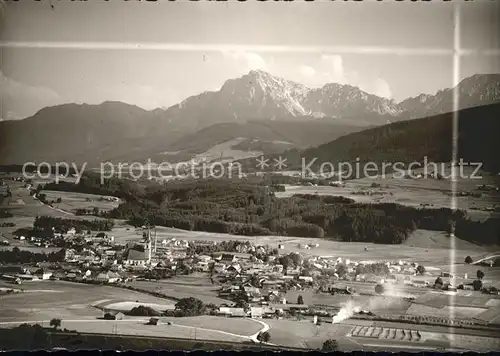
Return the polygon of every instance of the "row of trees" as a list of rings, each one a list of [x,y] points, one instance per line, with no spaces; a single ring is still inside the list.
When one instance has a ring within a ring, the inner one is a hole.
[[[390,273],[389,269],[387,265],[383,263],[375,263],[371,264],[367,264],[365,265],[359,264],[356,268],[355,273],[356,275],[365,274],[373,274],[377,276],[384,276],[389,274]]]
[[[90,230],[99,231],[111,231],[114,226],[114,221],[109,219],[80,220],[74,219],[68,219],[46,216],[36,216],[34,223],[34,231],[47,232],[65,233],[73,228],[79,233]]]
[[[4,209],[0,209],[0,218],[9,218],[13,217],[13,214],[9,211]]]
[[[19,263],[23,264],[26,263],[49,262],[60,262],[64,261],[65,254],[65,250],[61,249],[60,251],[48,253],[49,254],[41,253],[35,253],[25,250],[21,250],[17,247],[15,247],[11,250],[0,250],[0,261],[7,264]]]
[[[479,291],[483,289],[483,281],[482,281],[485,275],[483,271],[481,270],[477,270],[476,275],[477,279],[475,279],[472,283],[473,288],[475,291]],[[441,277],[439,277],[435,280],[434,284],[434,288],[437,289],[441,289],[444,287],[444,283]]]
[[[80,208],[76,209],[75,214],[76,215],[80,216],[83,215],[90,215],[99,216],[101,212],[100,212],[99,208],[95,207],[91,209]]]

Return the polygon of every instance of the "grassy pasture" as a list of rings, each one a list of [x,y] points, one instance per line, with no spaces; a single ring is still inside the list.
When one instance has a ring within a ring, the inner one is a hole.
[[[78,209],[90,209],[97,208],[101,211],[109,211],[115,208],[119,205],[119,202],[111,201],[112,202],[102,199],[108,197],[97,195],[70,192],[50,191],[42,191],[42,193],[46,195],[48,201],[57,201],[58,197],[62,199],[62,203],[55,203],[53,207],[73,213]]]

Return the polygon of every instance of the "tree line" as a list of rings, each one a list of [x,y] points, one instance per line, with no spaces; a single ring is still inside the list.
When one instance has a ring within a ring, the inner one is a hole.
[[[114,226],[114,221],[109,219],[103,220],[93,219],[95,220],[86,220],[68,219],[46,216],[37,216],[34,221],[32,233],[36,236],[52,236],[56,233],[67,233],[73,227],[77,233],[79,233],[90,230],[97,231],[111,231]]]
[[[23,263],[52,262],[63,262],[65,257],[65,250],[61,249],[60,251],[48,253],[49,254],[41,253],[35,253],[25,250],[21,250],[15,246],[12,250],[0,250],[0,262],[5,263]]]

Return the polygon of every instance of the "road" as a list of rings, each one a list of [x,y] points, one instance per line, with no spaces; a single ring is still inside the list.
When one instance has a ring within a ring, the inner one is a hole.
[[[497,253],[490,255],[486,257],[480,259],[471,263],[471,264],[475,265],[481,263],[485,261],[489,261],[493,259],[497,259],[500,258],[500,253]]]

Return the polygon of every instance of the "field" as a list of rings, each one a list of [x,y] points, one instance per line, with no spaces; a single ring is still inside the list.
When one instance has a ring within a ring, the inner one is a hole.
[[[167,337],[188,338],[242,342],[262,330],[265,325],[259,322],[247,319],[223,318],[206,316],[181,318],[162,318],[162,325],[154,326],[145,325],[149,318],[127,317],[123,320],[117,321],[107,321],[97,319],[103,316],[103,310],[116,310],[125,312],[135,306],[142,305],[147,305],[162,309],[171,309],[175,302],[141,293],[113,287],[70,283],[66,282],[43,281],[36,283],[27,283],[23,285],[24,292],[13,295],[3,295],[0,299],[0,325],[6,327],[26,322],[33,323],[37,322],[46,326],[53,317],[62,319],[64,328],[77,330],[82,332],[117,333],[128,335],[163,336]],[[166,321],[170,321],[174,325],[166,325]]]
[[[160,312],[168,310],[174,310],[176,301],[169,301],[165,300],[162,304],[154,303],[133,302],[129,301],[121,302],[110,303],[106,302],[95,305],[97,308],[107,311],[116,311],[125,313],[128,312],[134,308],[141,306],[148,307]]]
[[[176,338],[183,338],[227,341],[238,342],[249,341],[249,334],[240,335],[224,332],[217,329],[217,325],[212,326],[212,329],[205,329],[182,325],[169,325],[165,324],[155,325],[147,325],[149,318],[129,318],[117,321],[99,320],[62,320],[62,327],[70,330],[74,330],[85,333],[92,333],[115,334],[130,336],[146,336]],[[50,319],[43,321],[44,326],[48,326]],[[12,326],[15,324],[0,324],[0,326]],[[237,320],[231,320],[231,323],[237,323]]]
[[[161,305],[173,303],[162,298],[158,298],[142,293],[109,286],[89,285],[58,281],[41,281],[22,284],[24,292],[13,295],[3,295],[0,299],[0,321],[34,320],[44,320],[56,317],[64,319],[94,319],[103,315],[102,311],[93,305],[104,305],[127,301],[159,304]],[[11,284],[6,284],[1,286],[13,288]]]
[[[110,321],[98,320],[103,314],[103,309],[126,311],[137,305],[149,305],[157,309],[171,309],[177,298],[195,297],[206,303],[222,304],[228,301],[217,297],[218,286],[211,283],[205,274],[193,274],[156,282],[138,281],[126,283],[131,287],[162,294],[167,298],[157,298],[144,293],[114,287],[47,281],[23,284],[24,293],[0,296],[0,324],[25,321],[42,321],[47,324],[51,318],[62,318],[64,328],[87,332],[118,333],[126,335],[143,335],[242,342],[247,341],[268,324],[273,344],[318,349],[327,338],[337,339],[342,350],[347,351],[365,348],[358,340],[346,337],[359,319],[337,324],[324,323],[318,327],[307,321],[265,319],[261,322],[243,319],[204,316],[188,318],[162,318],[162,324],[155,326],[145,325],[147,318],[125,317],[124,321]],[[484,247],[455,238],[451,240],[445,233],[417,229],[402,245],[378,245],[367,243],[351,243],[320,239],[277,236],[263,236],[251,237],[181,230],[167,227],[156,227],[158,242],[175,237],[181,240],[250,240],[254,243],[273,247],[284,246],[280,253],[299,252],[303,254],[357,260],[401,260],[424,264],[429,274],[419,278],[433,282],[442,270],[456,273],[460,279],[466,274],[472,280],[479,268],[485,273],[484,284],[500,284],[500,268],[466,265],[463,260],[469,255],[475,260],[488,253],[500,250],[497,246]],[[400,314],[448,316],[451,310],[450,300],[455,299],[454,314],[465,318],[475,316],[490,306],[497,306],[500,301],[494,298],[483,298],[478,292],[462,291],[454,298],[444,295],[428,296],[428,289],[401,285],[398,293],[427,299],[424,304],[411,303],[400,298],[373,295],[375,284],[348,282],[361,295],[352,297],[317,293],[313,290],[289,291],[285,296],[289,303],[294,303],[301,294],[305,304],[329,305],[340,308],[351,300],[358,307],[372,311],[376,314]],[[77,208],[108,210],[116,206],[116,202],[99,201],[100,197],[74,193],[46,192],[48,200],[57,200],[60,196],[63,202],[51,208],[33,199],[20,183],[12,183],[13,198],[4,207],[15,215],[12,219],[1,219],[17,223],[16,228],[0,228],[2,235],[18,246],[36,251],[40,249],[12,239],[13,230],[23,227],[31,227],[37,214],[77,219],[95,219],[95,217],[73,216]],[[391,201],[418,206],[424,203],[432,203],[436,207],[449,207],[450,181],[379,179],[384,194],[382,201]],[[362,201],[376,201],[373,196],[352,195],[353,191],[369,187],[375,180],[363,179],[347,182],[347,188],[321,187],[289,187],[283,196],[301,193],[312,193],[347,196]],[[485,345],[493,349],[500,347],[488,338],[483,345],[474,344],[471,338],[461,336],[452,342],[442,334],[430,333],[426,336],[430,343],[483,350]],[[495,195],[484,198],[459,198],[459,206],[469,209],[469,213],[480,220],[486,218],[490,213],[469,208],[475,207],[492,207],[500,201]],[[117,221],[111,234],[117,243],[142,240],[142,232],[121,221]],[[482,181],[459,181],[459,190],[473,190],[477,184],[491,184],[489,177]],[[316,243],[320,246],[306,250],[300,246]],[[165,325],[166,320],[173,325]]]
[[[451,208],[451,195],[452,188],[450,180],[423,179],[411,179],[393,178],[389,173],[386,177],[368,178],[357,179],[346,181],[345,187],[313,186],[286,186],[286,192],[276,192],[277,197],[287,197],[297,194],[311,194],[344,196],[363,203],[392,202],[404,205],[419,207],[423,204],[429,204],[435,208]],[[466,210],[471,217],[478,220],[483,220],[489,217],[494,213],[479,210],[485,208],[492,208],[500,205],[500,194],[483,192],[483,196],[479,198],[470,196],[464,197],[457,197],[457,208]],[[499,177],[483,174],[481,179],[457,179],[457,192],[474,192],[477,186],[482,184],[493,185],[500,183]],[[352,193],[362,190],[368,190],[381,193],[374,195],[357,195]],[[464,176],[472,177],[474,168],[464,168]],[[445,168],[443,174],[450,175],[450,168]],[[416,170],[416,174],[423,173],[423,170]],[[380,185],[380,187],[372,188],[372,184]]]
[[[483,337],[479,336],[474,336],[451,334],[442,334],[426,332],[421,332],[423,338],[428,342],[436,341],[439,342],[447,342],[453,348],[469,350],[473,350],[476,352],[487,352],[496,351],[500,350],[500,339],[496,338]]]
[[[172,324],[205,329],[215,329],[226,332],[242,335],[254,335],[263,329],[263,324],[252,319],[230,318],[211,316],[199,316],[197,317],[180,317],[182,318],[169,317],[161,318],[161,321],[170,321]],[[267,324],[267,320],[263,322]]]
[[[465,319],[474,317],[479,314],[485,311],[486,309],[479,308],[455,307],[451,310],[453,308],[449,307],[438,308],[426,305],[412,304],[407,311],[408,316],[409,315],[439,317],[444,317],[446,318],[453,314],[457,318]]]
[[[74,213],[78,209],[84,209],[91,210],[96,207],[100,211],[109,211],[115,208],[119,205],[120,201],[109,201],[105,199],[111,197],[90,194],[76,193],[70,192],[48,191],[43,190],[42,193],[45,194],[48,201],[57,201],[58,198],[61,198],[62,202],[53,204],[55,208],[72,213]]]
[[[320,348],[325,340],[330,339],[334,339],[338,340],[339,346],[343,351],[360,349],[360,347],[351,341],[343,337],[351,331],[354,326],[342,324],[331,324],[323,323],[319,328],[310,321],[279,320],[273,319],[265,319],[265,322],[271,327],[270,331],[272,339],[271,342],[278,345],[285,345],[293,347],[315,348]]]
[[[127,283],[127,285],[147,291],[159,293],[168,297],[176,298],[193,297],[200,299],[206,304],[211,303],[218,305],[224,303],[228,303],[228,301],[217,297],[219,286],[212,284],[207,276],[202,274],[193,274],[195,275],[183,276],[177,276],[170,279],[152,282],[148,281],[136,281]]]
[[[22,183],[16,182],[8,182],[13,196],[5,200],[0,207],[10,212],[15,216],[8,218],[0,219],[0,222],[11,222],[17,225],[14,227],[0,227],[0,239],[9,241],[11,245],[34,252],[51,252],[58,249],[48,249],[36,247],[31,245],[27,242],[14,239],[14,232],[19,229],[32,227],[36,216],[47,216],[71,219],[86,220],[100,219],[94,216],[78,216],[74,215],[74,211],[78,208],[89,208],[97,207],[102,210],[108,210],[118,205],[118,202],[99,201],[100,196],[98,195],[58,192],[45,192],[48,200],[56,200],[59,196],[64,201],[60,204],[56,204],[53,208],[40,202],[31,196],[28,189],[24,188]],[[86,198],[92,199],[92,202],[86,202]],[[125,224],[121,221],[116,221],[117,224]],[[10,247],[0,247],[2,250]],[[22,201],[22,205],[18,203]]]

